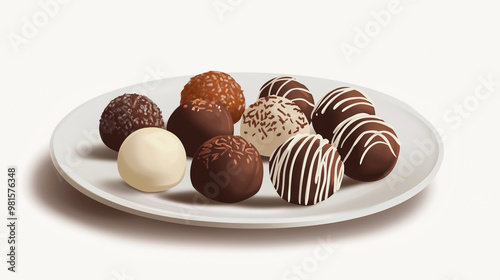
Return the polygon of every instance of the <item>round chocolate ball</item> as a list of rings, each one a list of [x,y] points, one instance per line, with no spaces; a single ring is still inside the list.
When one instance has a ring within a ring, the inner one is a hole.
[[[341,122],[350,117],[360,113],[364,113],[374,115],[375,113],[374,107],[369,98],[360,91],[349,87],[341,87],[326,94],[317,104],[312,114],[312,124],[316,133],[320,134],[325,138],[331,140],[333,136],[332,134],[334,130]]]
[[[273,184],[280,197],[289,202],[300,205],[313,205],[325,200],[336,192],[340,188],[343,176],[343,164],[337,150],[319,135],[310,135],[300,134],[290,138],[277,149],[271,156],[269,165],[270,177]]]
[[[332,145],[336,147],[343,160],[345,168],[345,174],[353,179],[361,181],[374,181],[379,180],[387,176],[393,169],[397,161],[400,150],[400,143],[393,128],[386,123],[379,117],[362,113],[353,116],[340,123],[333,133]]]
[[[239,136],[217,136],[205,142],[197,151],[193,158],[190,173],[191,177],[191,181],[195,189],[203,195],[218,202],[233,203],[244,200],[252,196],[258,192],[261,186],[263,178],[263,164],[260,156],[255,147],[243,138]]]
[[[192,77],[184,87],[181,93],[181,104],[193,99],[199,98],[206,99],[217,100],[227,108],[232,117],[233,123],[238,122],[245,108],[245,98],[240,85],[227,73],[216,71],[210,71]]]
[[[182,142],[186,150],[187,155],[192,157],[200,146],[206,141],[216,136],[223,135],[233,135],[234,127],[231,116],[227,109],[219,102],[214,100],[194,99],[180,105],[171,115],[167,123],[167,130],[175,134]]]
[[[268,81],[262,86],[260,90],[260,94],[259,98],[274,95],[283,97],[288,99],[292,101],[303,111],[308,121],[311,122],[311,115],[314,108],[314,99],[312,95],[306,86],[299,82],[296,78],[290,77],[277,77]]]
[[[262,156],[270,156],[275,149],[293,135],[310,132],[310,126],[304,114],[300,108],[291,101],[283,97],[275,96],[268,96],[259,99],[245,110],[240,125],[240,132],[241,136],[253,144]]]
[[[144,95],[132,94],[124,94],[111,100],[102,113],[99,124],[99,130],[101,138],[105,145],[113,150],[118,151],[125,138],[135,131],[142,128],[149,127],[153,127],[164,128],[165,125],[163,120],[162,113],[158,106],[150,99]]]
[[[172,133],[161,128],[150,127],[137,130],[128,136],[122,144],[118,153],[117,164],[118,170],[120,175],[125,182],[134,188],[144,192],[158,192],[167,190],[175,186],[181,182],[184,177],[186,166],[186,154],[183,146],[179,139]]]

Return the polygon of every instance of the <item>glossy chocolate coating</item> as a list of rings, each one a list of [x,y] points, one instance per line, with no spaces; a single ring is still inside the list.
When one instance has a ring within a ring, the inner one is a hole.
[[[315,132],[327,139],[332,139],[334,129],[344,120],[357,114],[362,113],[373,115],[375,114],[374,106],[367,96],[355,89],[346,87],[340,87],[326,94],[317,104],[312,114],[312,124]]]
[[[345,174],[353,179],[361,181],[374,181],[379,180],[387,176],[393,169],[397,161],[400,150],[400,144],[396,134],[392,127],[376,116],[365,114],[358,114],[342,122],[333,133],[332,145],[336,146],[338,151],[342,158],[345,168]]]
[[[196,150],[206,141],[216,136],[223,135],[233,135],[234,129],[233,122],[230,114],[226,108],[219,102],[214,100],[194,99],[180,105],[171,115],[167,123],[167,130],[175,134],[180,139],[184,146],[187,155],[191,157],[195,154]]]
[[[300,134],[292,137],[275,150],[270,159],[269,165],[270,177],[273,184],[278,194],[285,200],[291,203],[302,205],[313,205],[325,200],[335,193],[340,187],[344,173],[343,172],[343,164],[338,153],[335,148],[319,135],[314,135]]]
[[[261,186],[263,178],[263,164],[259,154],[253,145],[240,136],[217,136],[205,142],[197,151],[193,158],[190,171],[191,181],[194,188],[203,195],[218,202],[233,203],[244,200],[256,194],[259,190]]]

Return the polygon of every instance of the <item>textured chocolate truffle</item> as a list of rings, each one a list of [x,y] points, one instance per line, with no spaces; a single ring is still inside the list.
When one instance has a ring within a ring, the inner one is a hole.
[[[308,121],[311,122],[311,115],[314,108],[314,99],[312,95],[306,86],[299,82],[298,82],[296,78],[290,77],[277,77],[270,80],[263,85],[260,90],[260,94],[259,98],[274,95],[283,97],[288,99],[294,102],[304,113]]]
[[[197,151],[193,159],[191,167],[191,181],[195,189],[203,195],[216,201],[227,203],[235,203],[246,199],[252,196],[258,192],[261,186],[263,178],[263,164],[260,156],[255,147],[240,136],[217,136],[204,143]]]
[[[167,130],[175,134],[182,142],[186,150],[187,155],[192,157],[200,146],[206,141],[216,136],[223,135],[233,135],[234,127],[232,119],[230,114],[222,104],[214,100],[194,99],[180,105],[171,115],[167,123]]]
[[[233,123],[238,122],[245,108],[245,99],[240,85],[228,74],[216,71],[210,71],[192,77],[188,83],[184,87],[181,93],[181,104],[193,99],[199,98],[206,99],[217,100],[227,108],[232,117]]]
[[[125,138],[133,132],[141,128],[152,127],[164,128],[165,125],[163,119],[161,110],[152,100],[145,96],[136,94],[125,94],[112,99],[104,110],[101,116],[99,126],[99,130],[101,138],[105,145],[117,152]]]
[[[374,115],[375,113],[374,106],[367,96],[355,89],[347,87],[341,87],[326,94],[317,104],[312,114],[312,124],[316,133],[321,134],[324,138],[331,139],[333,131],[341,122],[350,117],[360,113],[364,113]]]
[[[382,179],[389,174],[396,164],[400,150],[400,143],[393,128],[387,124],[379,117],[362,113],[353,116],[341,122],[337,128],[333,131],[332,145],[336,147],[343,160],[345,168],[345,175],[360,181],[374,181]]]
[[[343,176],[343,164],[337,150],[319,135],[309,135],[299,134],[289,139],[284,143],[272,154],[269,165],[271,181],[279,195],[285,200],[292,203],[302,205],[313,205],[325,200],[335,193],[340,187]]]
[[[310,126],[304,114],[300,108],[291,101],[285,98],[277,96],[270,96],[261,98],[255,103],[249,106],[245,111],[240,126],[240,135],[254,145],[262,156],[270,156],[275,149],[293,135],[310,132]]]

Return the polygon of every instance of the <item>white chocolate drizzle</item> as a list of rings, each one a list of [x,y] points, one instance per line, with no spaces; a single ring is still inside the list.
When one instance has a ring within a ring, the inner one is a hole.
[[[349,87],[339,88],[325,95],[318,103],[314,111],[316,114],[319,110],[323,115],[333,102],[338,99],[343,95],[352,91],[358,91],[362,96],[349,97],[342,99],[336,103],[332,108],[332,110],[337,110],[340,106],[346,102],[355,100],[359,100],[359,102],[354,103],[342,108],[341,112],[344,112],[349,109],[356,106],[363,105],[373,107],[373,104],[369,98],[364,94],[360,91]]]
[[[344,172],[344,166],[340,156],[334,147],[329,147],[325,153],[323,153],[323,147],[328,144],[328,140],[324,139],[318,135],[314,135],[298,134],[288,140],[275,150],[271,157],[271,161],[270,175],[272,182],[280,196],[291,203],[292,193],[296,192],[298,196],[298,204],[307,205],[310,197],[313,195],[313,205],[328,198],[330,193],[335,193],[340,187]],[[300,177],[298,182],[293,182],[293,178],[294,166],[301,161],[300,172]],[[306,151],[302,160],[297,161],[297,158],[304,149]],[[312,183],[314,183],[315,187],[312,191]],[[309,161],[309,158],[312,152],[312,156]],[[333,183],[331,174],[333,174]],[[298,146],[296,145],[303,140]],[[317,142],[318,146],[314,147]],[[310,193],[314,190],[314,194]],[[288,175],[288,182],[286,179]]]
[[[371,123],[379,124],[389,129],[385,130],[370,130],[362,131],[357,137],[344,157],[342,158],[343,162],[346,162],[353,151],[361,140],[366,135],[372,135],[363,144],[364,150],[359,163],[361,165],[366,155],[373,146],[380,144],[387,145],[395,158],[397,156],[389,138],[390,137],[399,145],[401,145],[396,135],[389,130],[393,130],[392,126],[391,126],[386,123],[379,117],[364,113],[360,113],[346,119],[339,124],[333,131],[332,144],[334,146],[338,149],[343,148],[348,138],[356,132],[361,127],[366,124]],[[356,121],[361,121],[352,128],[350,128]],[[377,135],[379,138],[376,139]]]
[[[273,88],[277,82],[285,81],[283,82],[279,88],[275,91],[275,95],[280,96],[287,98],[288,98],[287,95],[295,91],[302,91],[307,93],[310,94],[310,92],[307,88],[303,87],[293,87],[289,89],[285,92],[282,92],[284,87],[291,82],[297,82],[298,84],[302,84],[296,80],[298,79],[296,79],[292,77],[277,77],[268,82],[261,88],[260,93],[266,92],[265,96],[269,96],[271,93]],[[314,107],[314,103],[310,101],[303,98],[290,98],[290,100],[295,101],[299,101],[307,103],[309,106]]]

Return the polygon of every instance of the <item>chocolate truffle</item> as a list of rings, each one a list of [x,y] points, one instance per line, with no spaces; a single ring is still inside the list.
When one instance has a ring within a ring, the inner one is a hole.
[[[375,113],[374,106],[367,96],[355,89],[347,87],[341,87],[328,93],[319,101],[314,110],[312,116],[312,125],[317,134],[321,134],[324,138],[331,139],[333,131],[341,122],[350,117],[360,113],[364,113],[374,115]]]
[[[240,132],[241,136],[254,145],[262,156],[270,156],[275,149],[289,138],[294,135],[301,133],[309,133],[310,127],[306,117],[300,108],[291,101],[283,97],[275,96],[269,96],[258,99],[258,101],[248,107],[244,112],[240,126]]]
[[[146,192],[155,192],[164,191],[173,187],[181,182],[184,176],[186,167],[186,155],[182,144],[178,138],[173,134],[164,129],[151,127],[137,130],[128,136],[122,144],[118,153],[117,164],[119,173],[125,182],[134,188]]]
[[[345,168],[345,175],[360,181],[374,181],[382,179],[389,174],[396,164],[400,150],[400,143],[393,128],[387,124],[379,117],[372,115],[362,113],[353,116],[341,122],[337,128],[333,131],[332,145],[336,147],[343,160]]]
[[[337,150],[319,135],[310,135],[300,134],[290,138],[277,149],[271,156],[269,166],[271,180],[280,197],[289,202],[300,205],[313,205],[325,200],[336,192],[340,188],[343,176],[343,164]]]
[[[99,126],[99,130],[101,138],[105,145],[114,150],[118,151],[122,143],[126,137],[136,130],[147,127],[153,127],[164,128],[165,125],[163,119],[161,110],[152,100],[145,96],[136,94],[125,94],[112,99],[104,110],[101,116]]]
[[[197,151],[193,159],[191,167],[191,181],[195,189],[203,195],[218,202],[233,203],[244,200],[252,196],[258,192],[261,186],[263,178],[263,164],[260,156],[254,146],[239,136],[217,136],[205,142]]]
[[[308,121],[311,122],[311,115],[314,108],[314,99],[312,95],[306,86],[299,82],[295,78],[291,77],[277,77],[270,80],[263,85],[260,90],[260,94],[259,98],[274,95],[283,97],[288,99],[294,102],[304,113]]]
[[[180,105],[171,115],[167,123],[167,129],[176,135],[182,142],[186,150],[187,155],[191,157],[195,154],[196,150],[206,141],[216,136],[223,135],[233,135],[234,127],[232,119],[230,114],[225,107],[217,101],[213,100],[195,99]]]
[[[181,93],[181,99],[180,103],[182,104],[190,100],[198,98],[216,100],[225,106],[231,115],[233,122],[234,123],[238,122],[245,108],[245,99],[240,85],[228,74],[216,71],[210,71],[192,77],[188,83],[184,87]]]

